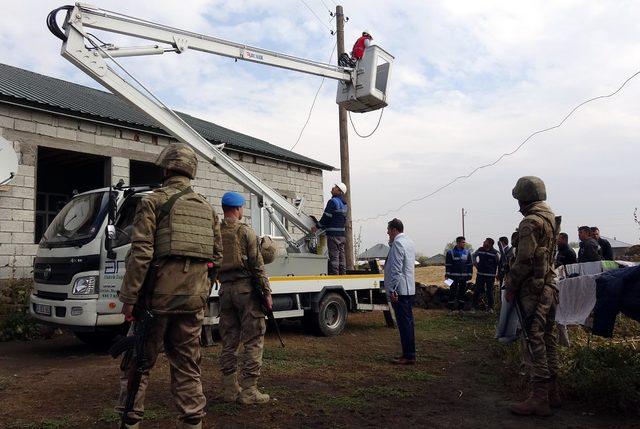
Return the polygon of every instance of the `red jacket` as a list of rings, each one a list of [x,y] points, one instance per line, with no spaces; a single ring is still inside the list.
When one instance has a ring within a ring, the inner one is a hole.
[[[363,58],[365,49],[366,49],[366,41],[368,40],[372,40],[372,37],[370,35],[366,35],[359,38],[358,38],[353,47],[352,52],[352,58],[358,60],[362,58]]]

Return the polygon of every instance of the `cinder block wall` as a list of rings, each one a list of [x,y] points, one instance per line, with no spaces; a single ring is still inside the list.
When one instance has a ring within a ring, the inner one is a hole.
[[[160,136],[115,127],[0,103],[0,135],[12,142],[19,159],[18,175],[10,184],[0,187],[0,279],[31,277],[32,263],[38,246],[34,241],[37,158],[38,146],[74,151],[111,157],[111,178],[114,185],[121,178],[129,184],[129,160],[153,162],[170,139]],[[305,197],[305,213],[320,215],[323,209],[322,170],[228,150],[229,155],[270,186],[290,199],[300,195]],[[206,196],[221,214],[220,199],[224,192],[231,190],[243,193],[249,201],[249,193],[210,163],[200,159],[197,177],[194,183],[194,190]],[[245,212],[249,224],[251,210],[248,206]]]

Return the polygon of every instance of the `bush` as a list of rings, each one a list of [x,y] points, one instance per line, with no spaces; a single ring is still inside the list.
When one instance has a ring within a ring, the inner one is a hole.
[[[12,279],[7,282],[6,286],[0,293],[0,341],[21,340],[28,340],[40,337],[40,332],[39,325],[32,319],[28,313],[29,299],[32,287],[32,281],[29,279],[16,280],[18,279]]]
[[[562,372],[564,383],[568,394],[588,406],[601,411],[640,414],[640,353],[631,346],[620,344],[611,344],[592,347],[575,347],[566,351]]]

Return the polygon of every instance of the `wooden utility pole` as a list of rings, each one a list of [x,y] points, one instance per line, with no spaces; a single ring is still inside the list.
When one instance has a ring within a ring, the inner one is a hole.
[[[348,208],[345,229],[346,242],[345,247],[346,263],[347,269],[354,269],[353,238],[352,217],[351,194],[349,156],[348,133],[347,112],[345,108],[339,106],[339,125],[340,147],[341,171],[341,180],[347,187],[347,193],[343,196]],[[337,50],[338,58],[345,52],[344,37],[344,14],[342,6],[338,5],[336,7]]]

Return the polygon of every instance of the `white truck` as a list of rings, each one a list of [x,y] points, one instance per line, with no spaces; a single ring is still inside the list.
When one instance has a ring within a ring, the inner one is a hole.
[[[311,232],[316,220],[302,212],[302,206],[290,203],[194,130],[138,82],[139,89],[118,75],[107,62],[114,64],[135,80],[114,58],[119,57],[183,52],[190,49],[322,76],[338,80],[337,103],[351,111],[366,112],[387,106],[387,85],[393,57],[377,46],[368,47],[364,58],[354,69],[319,63],[160,25],[82,4],[57,8],[48,17],[49,30],[63,41],[62,55],[101,84],[145,112],[178,140],[191,146],[198,153],[258,197],[260,206],[264,208],[288,244],[286,256],[281,256],[266,267],[273,292],[275,318],[301,318],[320,335],[337,335],[344,329],[348,311],[390,310],[383,289],[382,275],[377,272],[336,276],[327,276],[327,256],[317,254],[318,235]],[[124,260],[130,246],[130,233],[136,205],[144,194],[152,190],[148,187],[127,187],[121,184],[76,195],[58,214],[43,236],[34,263],[34,288],[29,312],[39,321],[72,330],[83,342],[103,344],[123,330],[125,326],[118,295],[125,269]],[[158,43],[151,46],[124,48],[98,41],[87,29],[96,29],[151,40]],[[218,322],[218,289],[214,284],[209,301],[202,335],[206,343],[212,342],[212,330]],[[280,219],[280,215],[303,232],[304,238],[295,241]],[[66,11],[63,27],[59,27],[55,17],[61,11]]]

